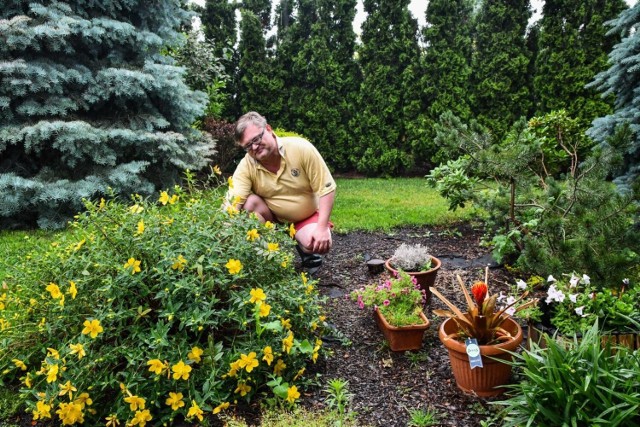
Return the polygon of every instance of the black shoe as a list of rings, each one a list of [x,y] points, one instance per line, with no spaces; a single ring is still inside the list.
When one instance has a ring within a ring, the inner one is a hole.
[[[301,249],[299,245],[296,245],[296,248],[301,258],[302,264],[303,267],[309,269],[314,269],[314,274],[322,264],[323,259],[321,255],[317,254],[312,254],[306,253]]]

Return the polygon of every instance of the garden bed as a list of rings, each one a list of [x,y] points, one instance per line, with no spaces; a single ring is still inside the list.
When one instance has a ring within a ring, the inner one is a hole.
[[[334,353],[316,367],[324,379],[339,378],[349,381],[349,391],[354,394],[350,410],[357,412],[361,425],[384,426],[406,426],[409,419],[409,411],[417,409],[436,411],[440,417],[439,425],[478,426],[490,410],[486,400],[466,395],[457,388],[450,368],[447,353],[437,337],[437,328],[442,320],[427,312],[433,323],[425,335],[423,348],[420,352],[394,353],[389,350],[369,311],[361,310],[344,296],[355,289],[381,277],[369,274],[365,261],[370,258],[388,258],[401,243],[421,243],[427,245],[433,255],[442,259],[443,264],[435,284],[449,299],[460,304],[461,292],[452,286],[455,275],[459,274],[468,283],[482,277],[488,251],[479,244],[483,231],[464,225],[449,230],[428,228],[406,228],[388,234],[356,232],[334,236],[334,246],[317,275],[321,291],[328,299],[326,304],[327,320],[336,328],[338,337],[343,336],[342,342],[334,338],[326,343]],[[493,291],[502,288],[506,290],[507,275],[502,268],[492,268],[489,283]],[[311,407],[322,407],[324,394],[319,390],[303,396],[302,404]],[[434,299],[431,308],[443,308]]]

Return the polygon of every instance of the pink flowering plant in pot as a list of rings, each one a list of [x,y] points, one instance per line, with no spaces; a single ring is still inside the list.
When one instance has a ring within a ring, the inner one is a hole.
[[[420,316],[425,299],[425,291],[420,289],[415,278],[401,271],[397,277],[389,279],[381,283],[375,283],[367,285],[350,293],[350,298],[357,303],[360,308],[370,307],[377,308],[391,326],[399,327],[411,325],[422,324],[423,320]]]

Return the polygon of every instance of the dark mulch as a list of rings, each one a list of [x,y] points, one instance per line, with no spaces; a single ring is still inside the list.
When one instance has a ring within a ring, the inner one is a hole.
[[[456,273],[467,283],[483,278],[486,263],[491,261],[486,248],[481,245],[482,231],[466,224],[451,229],[425,228],[405,228],[389,234],[358,232],[334,236],[334,245],[317,276],[322,294],[328,297],[326,305],[327,321],[338,330],[326,344],[332,352],[317,368],[325,379],[340,378],[349,381],[349,391],[354,395],[350,408],[358,414],[359,424],[390,427],[407,425],[410,411],[414,409],[432,409],[440,415],[440,425],[463,426],[479,426],[490,410],[487,399],[466,395],[457,388],[450,369],[447,352],[438,339],[436,330],[442,320],[429,312],[434,308],[445,308],[434,296],[428,310],[432,324],[424,337],[422,350],[418,352],[396,353],[389,351],[369,309],[361,310],[346,297],[352,290],[389,275],[385,272],[378,275],[370,274],[365,261],[369,259],[388,259],[400,243],[421,243],[428,246],[432,255],[439,257],[443,262],[435,284],[443,294],[464,308],[463,299],[458,286],[453,287]],[[491,268],[489,282],[491,290],[506,289],[508,277],[502,268]],[[322,408],[325,394],[319,389],[304,396],[303,405]]]

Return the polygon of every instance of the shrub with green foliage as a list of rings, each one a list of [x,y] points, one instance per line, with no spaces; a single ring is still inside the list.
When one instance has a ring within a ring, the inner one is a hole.
[[[284,404],[293,404],[299,396],[306,364],[316,361],[321,351],[322,316],[315,284],[293,269],[293,242],[287,230],[239,212],[233,205],[221,210],[222,198],[207,200],[176,187],[171,194],[164,190],[157,201],[133,196],[131,204],[114,201],[86,202],[86,209],[70,226],[70,230],[49,246],[35,248],[5,279],[1,293],[0,330],[0,384],[17,390],[36,420],[52,418],[64,424],[84,423],[92,425],[119,421],[131,425],[172,423],[174,419],[201,420],[204,412],[217,413],[240,400],[249,401],[263,394]]]
[[[450,208],[455,209],[469,200],[483,208],[487,215],[494,257],[499,261],[510,261],[529,271],[546,277],[559,271],[580,271],[604,283],[620,283],[640,259],[640,237],[633,221],[639,207],[629,195],[621,195],[607,179],[611,171],[619,162],[620,153],[605,147],[591,150],[593,143],[585,137],[576,120],[567,116],[566,112],[558,111],[529,121],[519,120],[500,144],[492,144],[489,136],[477,133],[473,126],[467,126],[449,116],[442,116],[441,130],[448,128],[463,154],[460,159],[433,170],[427,179],[450,201]],[[443,136],[442,141],[455,141]]]
[[[515,355],[514,366],[522,370],[522,379],[510,386],[509,399],[493,403],[502,406],[502,425],[506,427],[531,425],[538,426],[590,426],[594,425],[623,426],[638,425],[640,421],[639,409],[640,405],[640,358],[637,353],[625,348],[616,348],[614,352],[610,347],[601,348],[598,321],[586,333],[579,342],[575,339],[569,342],[560,343],[547,335],[543,336],[548,348],[541,348],[534,343],[531,349]]]

